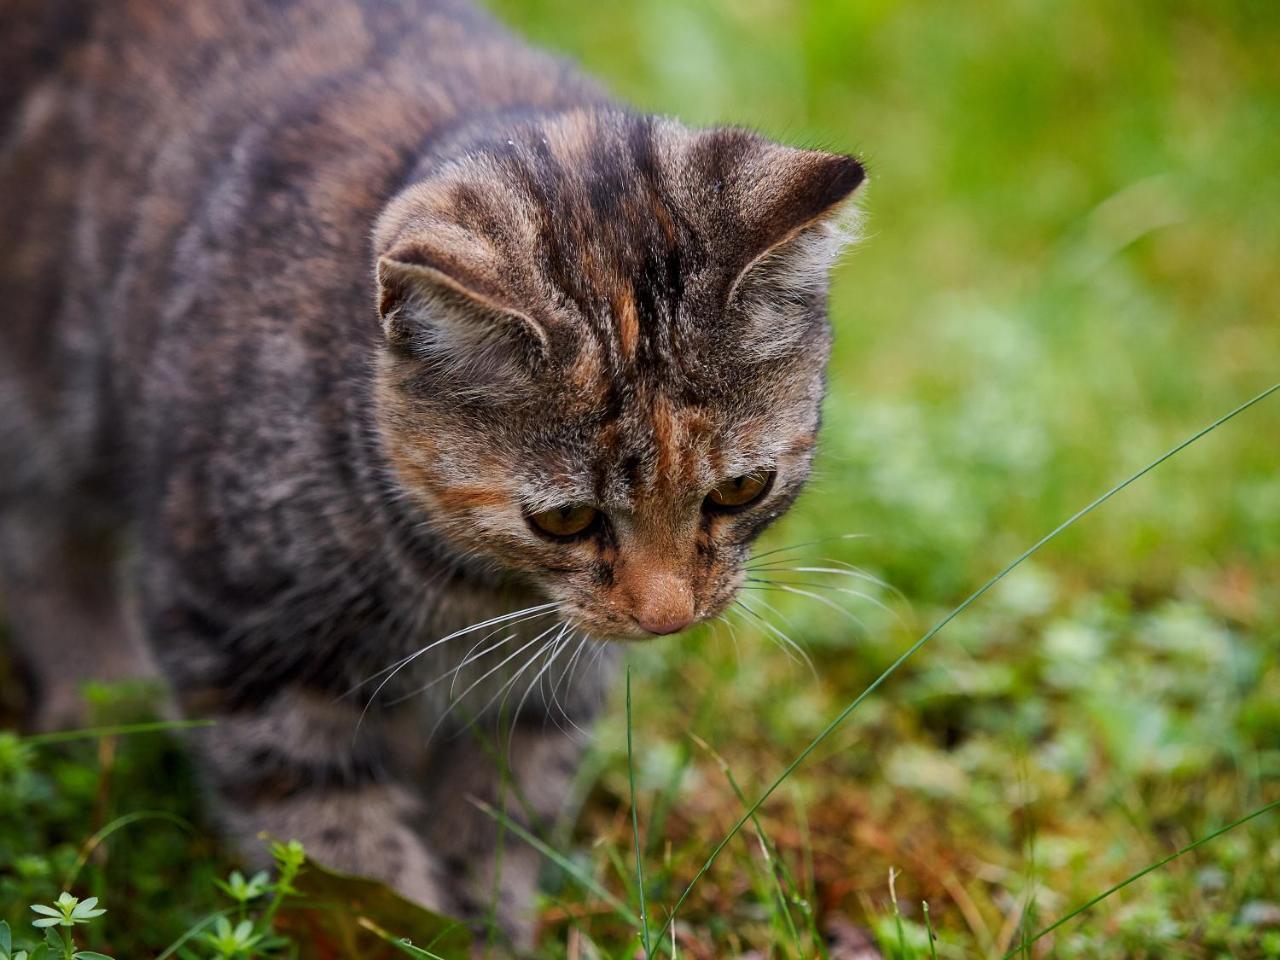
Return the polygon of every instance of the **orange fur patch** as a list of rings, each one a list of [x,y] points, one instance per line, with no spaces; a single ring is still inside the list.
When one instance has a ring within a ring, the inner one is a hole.
[[[629,286],[624,286],[614,296],[613,309],[618,330],[618,337],[623,356],[629,360],[634,357],[639,334],[639,320],[635,302],[633,289]]]

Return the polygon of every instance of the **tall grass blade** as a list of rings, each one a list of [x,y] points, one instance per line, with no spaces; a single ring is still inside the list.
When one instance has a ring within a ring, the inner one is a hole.
[[[904,929],[896,893],[896,882],[897,870],[891,866],[888,876],[889,889],[895,924],[898,946],[896,960],[908,960]]]
[[[1069,913],[1024,941],[1022,945],[1005,955],[1003,960],[1008,960],[1048,935],[1082,913],[1119,891],[1183,855],[1252,820],[1280,807],[1280,800],[1276,800],[1208,834],[1141,870],[1077,907]]]
[[[34,735],[23,738],[23,742],[32,745],[44,745],[88,739],[98,739],[104,737],[175,731],[214,726],[216,721],[206,720],[186,720],[162,721],[99,727],[79,730],[61,731]]]
[[[926,930],[929,941],[930,955],[930,960],[937,960],[936,937],[931,920],[930,909],[927,901],[922,901],[922,909],[925,922]]]
[[[797,956],[803,955],[803,945],[797,928],[792,917],[789,904],[793,900],[802,901],[800,888],[782,856],[770,840],[758,816],[752,814],[752,820],[771,880],[789,935],[797,950]],[[704,740],[695,734],[690,734],[690,739],[709,754],[722,772],[739,802],[745,807],[749,803],[727,761]],[[802,911],[809,921],[809,931],[821,957],[826,958],[827,954],[826,946],[816,926],[816,922],[811,909]]]
[[[632,736],[633,725],[632,719],[631,671],[628,665],[626,676],[626,711],[627,759],[629,780],[631,813],[635,858],[635,865],[639,903],[642,939],[645,960],[649,960],[652,954],[646,906],[645,881],[643,867],[643,854],[638,823]]]
[[[641,926],[641,920],[630,907],[597,882],[576,864],[499,810],[479,799],[471,798],[472,804],[524,841],[571,876],[584,888],[606,903],[623,919],[637,927]]]
[[[750,820],[752,816],[811,754],[837,730],[857,708],[912,656],[952,621],[1025,561],[1071,526],[1154,469],[1186,448],[1268,397],[1280,390],[1279,382],[1217,419],[1167,451],[1101,495],[1060,524],[1013,560],[954,608],[905,651],[816,735],[764,791],[717,844],[676,901],[672,914],[676,914],[698,882],[703,878],[726,847]]]
[[[371,920],[365,917],[360,917],[357,921],[358,925],[372,933],[401,952],[421,960],[446,960],[441,956],[423,948],[418,947],[403,939],[396,937]]]
[[[76,859],[63,879],[62,889],[70,890],[83,867],[96,849],[110,836],[117,831],[136,822],[148,820],[163,820],[171,823],[188,833],[195,833],[193,825],[181,817],[166,811],[138,811],[120,816],[105,825],[84,842]]]
[[[157,956],[155,960],[167,960],[174,955],[190,940],[207,927],[211,926],[220,918],[229,917],[236,912],[236,908],[228,908],[208,915],[191,926]]]

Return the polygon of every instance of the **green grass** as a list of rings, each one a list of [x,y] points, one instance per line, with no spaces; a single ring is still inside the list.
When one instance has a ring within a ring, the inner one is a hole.
[[[839,917],[873,931],[887,957],[1280,958],[1280,929],[1258,922],[1280,898],[1280,813],[1268,812],[1198,846],[1200,840],[1280,798],[1280,402],[1275,396],[1186,449],[1062,534],[968,608],[873,691],[754,812],[748,809],[825,727],[961,601],[1081,506],[1280,376],[1280,7],[1270,3],[1003,0],[977,7],[944,2],[725,0],[588,4],[566,0],[503,0],[496,6],[521,31],[578,59],[637,104],[696,122],[739,121],[791,141],[857,151],[869,161],[867,238],[838,269],[831,308],[838,336],[821,454],[813,487],[760,551],[857,532],[765,558],[782,566],[861,568],[899,590],[815,571],[771,574],[846,607],[862,625],[807,597],[777,591],[759,609],[812,656],[817,675],[792,662],[751,619],[639,649],[631,661],[630,708],[621,686],[579,780],[582,813],[549,838],[542,956],[633,958],[646,917],[653,955],[671,954],[670,913],[723,837],[742,827],[680,905],[673,925],[680,957],[813,957],[823,950],[815,934]],[[163,736],[26,746],[0,741],[0,769],[24,770],[21,794],[0,788],[0,916],[16,927],[28,902],[49,902],[95,832],[138,810],[196,821],[194,834],[160,820],[124,825],[87,858],[76,895],[100,895],[109,910],[89,944],[119,957],[152,957],[220,903],[211,882],[227,868],[199,809],[186,757]],[[98,694],[103,724],[146,719],[114,695]],[[1034,942],[1037,933],[1116,886],[1118,891]],[[1188,846],[1193,848],[1128,884],[1132,877]],[[6,768],[5,750],[31,754]],[[861,590],[876,604],[826,586]]]

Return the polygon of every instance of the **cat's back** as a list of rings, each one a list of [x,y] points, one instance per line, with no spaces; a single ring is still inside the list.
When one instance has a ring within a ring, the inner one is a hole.
[[[354,325],[367,317],[371,300],[368,237],[374,218],[433,140],[490,112],[579,102],[598,96],[591,85],[554,58],[528,48],[474,6],[450,0],[299,0],[271,3],[240,0],[134,0],[112,4],[66,0],[15,0],[0,10],[0,295],[8,316],[0,327],[0,397],[12,411],[0,424],[0,452],[21,458],[63,436],[63,449],[89,449],[105,428],[117,429],[145,399],[146,380],[169,353],[192,366],[208,394],[252,391],[254,371],[242,369],[250,340],[285,338],[331,348],[314,352],[324,377],[341,376],[355,364],[371,331]]]

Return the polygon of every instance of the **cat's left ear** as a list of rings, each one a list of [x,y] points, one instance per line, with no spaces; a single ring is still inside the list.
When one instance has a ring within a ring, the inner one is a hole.
[[[483,247],[459,230],[450,245],[410,241],[399,243],[377,260],[378,310],[387,342],[421,358],[461,372],[474,379],[488,381],[518,377],[529,371],[548,346],[544,328],[516,305],[504,291],[502,279],[489,262]],[[437,242],[450,231],[443,225],[433,234]]]
[[[827,268],[849,233],[841,229],[842,213],[852,210],[851,198],[867,178],[863,164],[855,156],[783,146],[744,128],[725,127],[691,131],[673,123],[665,128],[669,132],[674,171],[673,182],[686,210],[701,222],[716,246],[731,292],[764,260],[779,261],[779,254],[791,254],[808,278]],[[811,240],[820,237],[830,241],[822,245],[800,244],[798,249],[787,249],[801,237]]]
[[[729,289],[730,300],[749,282],[802,291],[824,286],[828,272],[842,249],[855,238],[856,216],[852,198],[866,180],[866,169],[858,159],[848,155],[792,148],[758,140],[742,152],[728,181],[734,213],[742,228],[735,252],[734,277]]]

